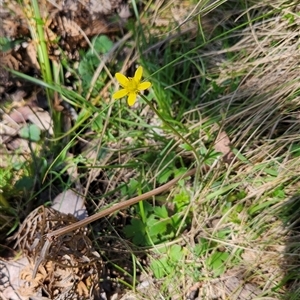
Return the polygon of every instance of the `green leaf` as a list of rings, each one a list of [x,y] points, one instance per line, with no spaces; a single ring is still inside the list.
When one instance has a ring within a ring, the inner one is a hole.
[[[179,146],[179,147],[187,151],[189,151],[193,150],[190,145],[189,145],[185,143],[184,143]]]
[[[145,225],[141,220],[137,219],[131,219],[131,224],[126,226],[125,226],[123,230],[127,238],[132,238],[133,243],[134,243],[137,245],[148,245],[148,242],[146,234]]]
[[[231,184],[227,186],[219,187],[213,192],[209,194],[206,198],[207,200],[214,199],[221,195],[226,193],[237,188],[240,184],[241,183],[233,183],[235,184]]]
[[[144,212],[147,217],[153,214],[153,206],[148,202],[143,202],[143,208]],[[141,216],[140,207],[138,206],[136,206],[136,210],[139,216]]]
[[[183,258],[184,255],[182,247],[179,245],[175,245],[177,244],[173,245],[172,245],[170,249],[170,260],[174,263],[175,261],[175,263],[179,261]]]
[[[103,124],[104,122],[102,114],[100,114],[95,118],[94,119],[92,123],[92,127],[91,125],[92,130],[97,132],[101,132],[102,128],[103,128]]]
[[[160,217],[161,218],[168,218],[168,212],[165,206],[156,206],[158,207],[154,207],[153,210],[156,216]]]
[[[40,138],[41,130],[34,124],[29,124],[31,125],[27,125],[22,128],[21,129],[19,132],[20,137],[27,139],[31,141],[35,141],[36,142],[40,140]]]
[[[167,251],[167,256],[165,256],[159,259],[153,259],[150,265],[150,267],[153,272],[155,277],[159,279],[175,271],[174,270],[174,269],[178,263],[180,261],[183,259],[184,255],[182,247],[179,245],[172,245]]]
[[[165,169],[164,171],[159,174],[158,181],[161,184],[166,183],[170,176],[173,174],[173,170],[169,169]]]
[[[162,278],[169,273],[173,269],[169,266],[168,261],[169,260],[165,257],[164,257],[160,259],[152,260],[152,261],[150,265],[151,270],[153,271],[154,275],[157,279],[161,279]]]
[[[299,157],[300,155],[300,145],[296,143],[297,144],[293,144],[290,148],[291,153],[293,156],[294,157]]]
[[[24,177],[18,180],[15,184],[15,188],[18,190],[31,190],[33,187],[34,183],[34,179],[32,177],[24,176]]]
[[[188,205],[190,201],[190,196],[185,190],[181,190],[181,192],[180,193],[175,195],[173,199],[173,202],[175,202],[177,212],[182,211],[182,209]]]
[[[128,191],[129,195],[135,194],[140,183],[137,180],[133,178],[132,177],[129,181],[128,186]]]
[[[90,86],[91,81],[97,68],[99,64],[99,54],[104,54],[110,51],[113,46],[113,42],[106,36],[102,35],[101,36],[95,37],[92,42],[94,47],[82,55],[83,56],[79,64],[78,72],[82,80],[82,85],[84,90],[87,90]],[[97,92],[104,86],[107,76],[106,72],[101,72],[94,86],[94,89],[92,95]]]
[[[217,251],[218,252],[215,252],[208,258],[207,263],[213,272],[215,278],[216,277],[217,277],[224,273],[226,268],[225,263],[229,256],[229,253],[225,252],[221,252]]]
[[[216,235],[219,239],[223,239],[223,240],[227,238],[227,237],[231,232],[231,230],[229,229],[221,229],[223,230],[219,230],[216,234]]]
[[[0,37],[0,51],[5,52],[11,50],[17,46],[23,44],[21,43],[25,41],[22,39],[17,40],[13,40],[13,41],[6,37]]]
[[[278,170],[274,168],[265,168],[264,171],[266,174],[277,177],[278,175]]]
[[[197,243],[193,249],[193,252],[196,257],[198,257],[204,254],[209,248],[209,241],[203,238],[200,238],[200,240],[198,244]]]
[[[100,53],[104,54],[108,52],[112,49],[113,45],[113,42],[105,35],[100,35],[93,40],[93,44],[95,49],[98,53]]]
[[[140,184],[136,179],[132,178],[131,178],[128,183],[121,188],[121,193],[122,197],[124,196],[131,197],[132,195],[136,195],[137,191],[137,187],[138,188]]]
[[[277,187],[272,193],[273,196],[281,199],[285,199],[286,196],[283,185],[281,185]]]
[[[280,202],[280,199],[276,198],[271,200],[270,200],[262,202],[263,203],[253,205],[253,206],[248,209],[248,213],[251,215],[253,215],[264,209],[277,203]]]
[[[154,244],[167,238],[166,234],[167,232],[167,227],[170,223],[170,220],[168,219],[159,220],[154,216],[156,215],[151,215],[147,220],[147,229],[150,236]]]

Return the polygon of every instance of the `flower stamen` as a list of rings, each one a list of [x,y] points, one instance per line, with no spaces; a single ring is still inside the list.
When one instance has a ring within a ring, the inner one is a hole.
[[[116,73],[115,76],[117,80],[122,87],[123,89],[120,90],[116,92],[112,95],[113,99],[119,99],[128,96],[128,97],[127,101],[129,106],[133,106],[136,101],[137,96],[140,92],[141,91],[145,90],[151,87],[151,83],[146,81],[145,82],[141,82],[142,75],[143,71],[143,67],[139,66],[135,73],[134,77],[127,77],[120,73]]]

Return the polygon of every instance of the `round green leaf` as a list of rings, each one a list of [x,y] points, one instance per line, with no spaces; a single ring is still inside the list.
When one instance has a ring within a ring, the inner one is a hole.
[[[27,125],[22,128],[21,129],[19,132],[20,137],[25,138],[23,139],[28,139],[28,140],[36,142],[40,140],[40,138],[41,130],[34,124],[29,124],[31,125]]]

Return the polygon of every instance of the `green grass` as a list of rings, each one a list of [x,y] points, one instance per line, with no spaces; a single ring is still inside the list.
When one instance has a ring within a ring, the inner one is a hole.
[[[40,80],[27,75],[14,73],[45,88],[53,121],[54,135],[36,133],[33,128],[25,128],[22,135],[30,144],[34,142],[39,146],[31,150],[31,160],[21,165],[16,176],[14,165],[1,172],[3,196],[0,200],[2,233],[8,233],[7,218],[18,214],[24,206],[34,208],[41,204],[47,204],[60,192],[80,182],[90,214],[98,212],[98,201],[116,202],[146,192],[191,168],[207,165],[209,169],[181,182],[168,193],[130,208],[124,221],[113,215],[105,222],[105,233],[94,231],[92,236],[110,265],[124,275],[123,281],[125,289],[132,290],[143,299],[183,299],[193,285],[200,283],[200,299],[210,299],[223,293],[230,300],[238,289],[250,284],[257,291],[256,297],[279,299],[296,299],[299,292],[298,228],[299,208],[298,200],[299,190],[299,121],[298,51],[297,26],[299,18],[292,5],[286,5],[284,1],[268,2],[245,1],[233,6],[233,1],[215,1],[210,7],[207,1],[187,1],[177,6],[171,1],[142,3],[133,0],[134,17],[127,26],[130,35],[115,48],[116,41],[102,34],[91,41],[94,49],[82,50],[78,67],[66,58],[53,64],[48,57],[41,25],[31,27],[31,36],[43,41],[37,50],[39,61],[43,66]],[[133,77],[137,65],[143,65],[144,77],[152,83],[151,90],[140,96],[134,108],[128,108],[125,99],[113,101],[110,96],[116,89],[113,74],[121,70],[126,76]],[[215,150],[218,134],[225,131],[230,140],[232,151],[237,157],[233,162],[223,162],[221,153]],[[64,116],[52,99],[61,99],[76,110],[76,117],[64,128]],[[112,239],[126,254],[123,260],[115,260],[115,255],[103,249],[98,239]],[[140,273],[152,278],[148,289],[138,289]],[[67,88],[66,69],[73,75],[72,90]],[[124,45],[129,49],[126,59],[118,59]],[[99,178],[109,183],[99,193]],[[40,19],[35,1],[32,1],[33,13]],[[174,17],[187,21],[180,28]],[[237,278],[238,285],[229,284],[229,277]],[[79,174],[76,178],[67,172],[72,168]],[[148,256],[142,262],[139,250]],[[100,62],[109,56],[104,65]]]

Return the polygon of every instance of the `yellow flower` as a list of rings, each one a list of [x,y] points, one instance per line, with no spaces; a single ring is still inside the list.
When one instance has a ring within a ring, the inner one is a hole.
[[[128,78],[122,74],[120,73],[116,73],[115,76],[117,80],[122,87],[123,89],[120,90],[116,92],[112,95],[113,99],[119,99],[123,97],[128,96],[128,97],[127,101],[129,106],[131,106],[135,103],[138,93],[151,87],[151,83],[146,81],[147,82],[141,82],[142,75],[143,71],[143,69],[140,65],[137,70],[136,69],[135,74],[133,78],[129,77]]]

